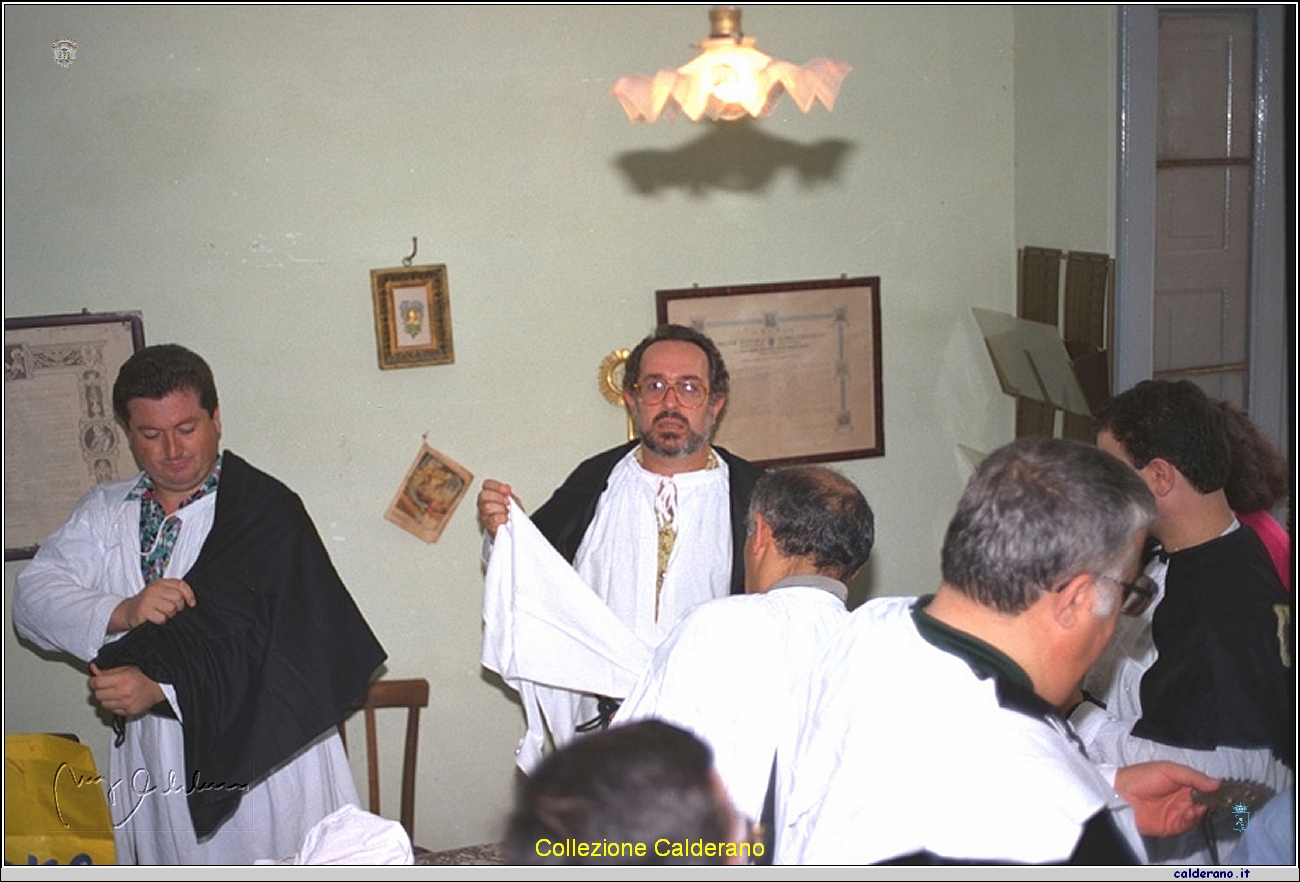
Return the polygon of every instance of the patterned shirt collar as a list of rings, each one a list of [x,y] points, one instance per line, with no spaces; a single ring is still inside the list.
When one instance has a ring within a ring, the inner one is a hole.
[[[219,484],[221,469],[221,456],[219,456],[211,473],[193,493],[180,503],[175,512],[167,514],[158,498],[157,489],[147,472],[143,473],[133,489],[128,493],[127,500],[136,499],[140,501],[139,525],[140,543],[140,562],[143,584],[147,585],[165,575],[170,559],[183,525],[178,513],[184,507],[216,491]]]
[[[181,509],[190,504],[217,490],[219,483],[222,467],[222,453],[215,462],[212,472],[195,491],[178,505],[177,510]],[[140,500],[150,502],[157,502],[157,491],[151,476],[147,472],[142,472],[136,483],[127,496],[127,500]]]

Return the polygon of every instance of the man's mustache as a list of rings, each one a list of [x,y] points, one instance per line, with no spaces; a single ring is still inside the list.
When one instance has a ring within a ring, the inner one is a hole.
[[[652,425],[657,425],[662,419],[674,419],[689,426],[689,421],[685,415],[678,411],[664,411],[654,417],[652,421]]]

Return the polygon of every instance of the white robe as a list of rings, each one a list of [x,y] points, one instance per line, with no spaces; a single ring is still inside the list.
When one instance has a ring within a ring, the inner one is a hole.
[[[106,785],[119,863],[162,864],[248,864],[260,859],[278,860],[296,854],[311,827],[342,805],[359,803],[350,767],[336,732],[327,732],[244,794],[237,810],[211,838],[197,842],[187,807],[183,733],[179,720],[146,714],[128,721],[123,745],[112,747]],[[78,504],[69,520],[42,545],[37,555],[16,578],[13,615],[18,633],[46,650],[64,651],[88,663],[109,639],[104,634],[115,606],[144,589],[139,550],[139,501],[125,499],[138,480],[133,480],[97,485]],[[164,576],[180,579],[194,563],[213,523],[217,494],[210,494],[177,511],[183,525]],[[179,718],[179,705],[171,687],[163,683],[163,690]]]
[[[813,668],[811,691],[791,764],[779,764],[776,861],[780,863],[872,863],[925,851],[942,857],[975,861],[1036,863],[1066,860],[1074,850],[1087,821],[1108,807],[1131,844],[1137,840],[1130,810],[1103,775],[1085,757],[1063,727],[999,706],[993,679],[979,679],[964,660],[927,642],[917,631],[910,612],[916,598],[900,597],[875,599],[856,611]]]
[[[796,576],[776,582],[766,593],[721,598],[693,608],[657,650],[654,659],[616,714],[615,726],[646,718],[662,719],[691,730],[713,749],[715,766],[738,810],[752,820],[760,818],[776,754],[790,750],[805,700],[809,670],[814,659],[847,620],[843,584],[820,576]]]
[[[575,556],[573,569],[614,614],[651,647],[657,646],[671,631],[683,613],[704,601],[729,595],[733,566],[729,471],[726,461],[718,456],[717,467],[665,477],[644,469],[636,459],[634,448],[615,466],[599,499],[593,520]],[[661,482],[670,482],[676,492],[675,541],[666,571],[656,619],[655,602],[658,562],[658,528],[655,512],[655,496]]]
[[[518,508],[511,504],[508,519],[491,541],[485,536],[486,571],[482,665],[500,674],[522,696],[527,728],[516,752],[517,766],[529,773],[541,759],[548,736],[557,748],[573,738],[576,725],[597,717],[596,694],[621,699],[648,663],[654,648],[668,635],[682,614],[705,601],[726,596],[730,590],[733,557],[728,464],[718,456],[717,467],[665,477],[642,468],[632,449],[614,467],[571,567]],[[674,491],[676,536],[655,610],[659,536],[654,502],[662,482],[670,482]]]
[[[483,614],[484,634],[481,662],[520,694],[525,710],[527,729],[516,751],[516,764],[528,774],[541,761],[548,733],[557,748],[573,738],[576,724],[582,722],[578,707],[584,694],[598,694],[622,698],[651,659],[651,649],[599,600],[517,506],[510,505],[507,522],[498,528],[485,581]]]

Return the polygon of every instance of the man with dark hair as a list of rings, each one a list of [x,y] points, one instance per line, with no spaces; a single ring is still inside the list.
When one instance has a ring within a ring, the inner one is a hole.
[[[730,379],[716,346],[705,335],[684,326],[664,325],[639,343],[626,364],[623,396],[638,439],[583,461],[532,518],[540,531],[616,616],[651,647],[661,642],[684,611],[706,600],[744,591],[742,552],[749,495],[762,470],[710,443],[725,403]],[[490,537],[506,520],[511,486],[487,479],[478,497],[479,522]],[[582,718],[597,716],[596,700],[583,702]],[[603,701],[600,713],[604,719],[613,705]]]
[[[133,355],[122,367],[114,384],[112,395],[114,414],[124,427],[130,427],[128,403],[136,399],[160,400],[175,391],[188,390],[196,395],[199,407],[211,415],[216,414],[219,406],[215,380],[208,364],[197,354],[177,344],[164,344],[144,348]]]
[[[1146,833],[1182,832],[1205,812],[1192,803],[1192,787],[1212,791],[1216,781],[1170,762],[1119,769],[1112,780],[1090,762],[1056,709],[1103,650],[1122,611],[1134,608],[1139,551],[1155,510],[1148,492],[1132,473],[1094,448],[1059,439],[1017,441],[989,455],[970,479],[949,525],[942,550],[943,581],[934,596],[879,598],[858,609],[815,665],[793,757],[781,760],[783,786],[777,802],[777,862],[806,863],[1133,863],[1131,822]]]
[[[286,487],[229,451],[220,452],[221,420],[212,373],[202,358],[178,345],[143,348],[124,363],[114,388],[113,403],[142,472],[129,480],[99,484],[80,501],[68,522],[51,536],[16,580],[13,616],[18,633],[45,650],[65,652],[89,664],[91,696],[115,720],[108,793],[120,863],[176,864],[242,863],[293,856],[312,825],[358,796],[335,726],[385,655],[338,577],[301,501]]]
[[[713,748],[721,777],[739,812],[761,820],[777,755],[791,748],[794,728],[803,709],[808,669],[822,646],[838,632],[846,617],[847,584],[867,560],[874,541],[874,516],[862,492],[845,477],[822,467],[798,467],[766,473],[757,484],[750,502],[749,533],[744,546],[747,595],[720,599],[695,607],[659,647],[648,670],[632,690],[615,718],[615,723],[657,717],[691,729]]]
[[[709,747],[685,731],[661,722],[646,721],[584,738],[553,753],[519,787],[515,810],[509,821],[504,851],[508,862],[516,864],[734,864],[753,854],[750,843],[737,843],[738,823],[713,767]]]
[[[1134,470],[1154,495],[1157,515],[1150,533],[1161,545],[1145,569],[1154,584],[1153,600],[1142,618],[1123,624],[1113,645],[1083,683],[1084,700],[1071,717],[1094,757],[1112,763],[1169,758],[1213,775],[1254,781],[1277,793],[1294,787],[1294,676],[1292,664],[1292,608],[1266,550],[1253,530],[1240,528],[1223,491],[1231,466],[1223,411],[1193,383],[1185,381],[1145,381],[1108,402],[1095,417],[1098,446]],[[1152,845],[1152,858],[1160,861],[1217,863],[1235,837],[1231,815],[1180,840]]]

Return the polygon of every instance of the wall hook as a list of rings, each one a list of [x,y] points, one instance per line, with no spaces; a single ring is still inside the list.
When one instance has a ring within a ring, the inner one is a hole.
[[[407,267],[411,266],[414,259],[418,251],[418,237],[414,236],[412,238],[412,251],[410,255],[402,259],[402,265]]]

